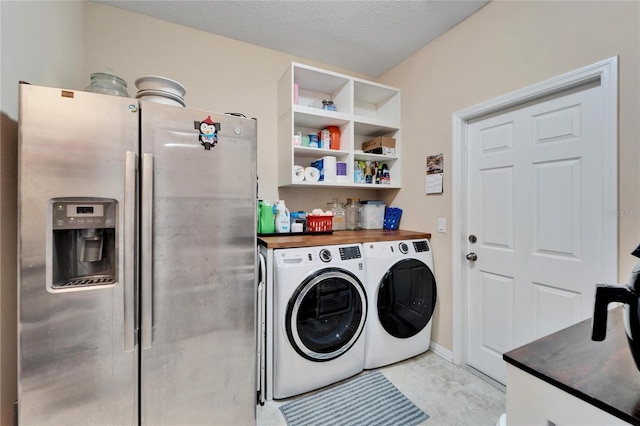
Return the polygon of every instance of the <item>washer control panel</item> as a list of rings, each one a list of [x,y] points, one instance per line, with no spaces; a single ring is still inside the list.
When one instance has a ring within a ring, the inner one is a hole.
[[[425,252],[430,251],[428,244],[426,240],[421,240],[419,241],[414,241],[413,244],[414,248],[416,252]]]
[[[274,250],[273,258],[277,267],[308,267],[314,265],[335,265],[360,263],[364,257],[364,253],[361,244],[355,244],[351,245],[338,245],[307,247],[278,249]]]
[[[339,251],[340,253],[341,260],[359,259],[363,256],[361,254],[360,247],[358,246],[351,246],[347,247],[340,247]]]

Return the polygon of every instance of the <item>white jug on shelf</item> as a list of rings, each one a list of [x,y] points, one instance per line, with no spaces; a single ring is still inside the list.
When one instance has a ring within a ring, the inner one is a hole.
[[[290,214],[289,210],[285,206],[284,200],[278,200],[276,207],[276,218],[275,225],[277,233],[286,233],[290,232]]]

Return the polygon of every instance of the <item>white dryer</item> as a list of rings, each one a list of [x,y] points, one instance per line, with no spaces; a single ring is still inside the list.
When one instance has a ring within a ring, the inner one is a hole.
[[[433,268],[432,255],[428,239],[363,243],[363,250],[367,267],[367,282],[366,287],[369,306],[366,328],[365,369],[371,369],[401,361],[429,350],[431,338],[432,318],[436,303],[437,291]]]
[[[351,244],[274,250],[273,323],[273,399],[284,398],[310,391],[350,377],[362,371],[364,366],[364,328],[367,315],[367,300],[364,286],[365,270],[361,244]]]

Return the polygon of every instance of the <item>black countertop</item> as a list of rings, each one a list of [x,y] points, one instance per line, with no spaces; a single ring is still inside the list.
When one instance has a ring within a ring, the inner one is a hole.
[[[640,372],[636,367],[629,349],[625,333],[621,307],[609,311],[606,340],[599,342],[591,341],[591,320],[589,319],[511,351],[502,355],[505,361],[540,379],[565,391],[578,398],[603,410],[631,424],[640,425]]]

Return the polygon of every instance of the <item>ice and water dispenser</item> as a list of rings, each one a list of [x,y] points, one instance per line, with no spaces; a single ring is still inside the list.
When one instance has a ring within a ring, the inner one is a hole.
[[[117,282],[117,267],[118,253],[116,221],[118,204],[116,200],[111,199],[82,197],[80,198],[58,198],[50,200],[49,205],[50,220],[48,224],[49,244],[47,289],[52,290],[76,290],[111,286]]]

